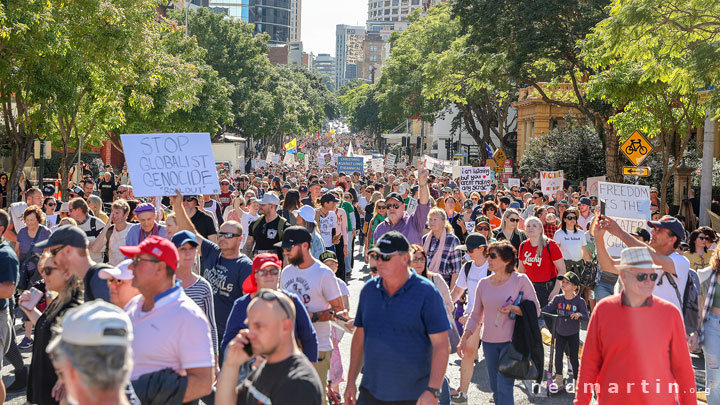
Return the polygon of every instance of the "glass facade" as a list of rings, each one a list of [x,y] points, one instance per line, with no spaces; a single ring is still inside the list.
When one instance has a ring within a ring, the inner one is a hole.
[[[287,44],[290,40],[291,16],[291,0],[194,0],[203,2],[214,11],[225,15],[232,18],[241,19],[255,25],[255,33],[266,33],[270,35],[269,43],[272,45],[277,44]]]

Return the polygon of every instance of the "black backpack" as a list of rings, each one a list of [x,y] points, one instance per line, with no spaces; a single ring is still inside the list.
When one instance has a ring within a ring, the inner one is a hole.
[[[663,272],[661,278],[664,276],[675,290],[678,300],[682,305],[682,309],[681,311],[683,315],[686,333],[699,332],[700,327],[699,310],[699,291],[693,280],[692,270],[690,270],[684,289],[684,293],[681,300],[679,289],[673,275],[667,272]]]

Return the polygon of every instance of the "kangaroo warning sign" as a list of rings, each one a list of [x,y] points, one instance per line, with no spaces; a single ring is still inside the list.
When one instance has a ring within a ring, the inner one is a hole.
[[[620,147],[621,150],[634,166],[637,166],[641,164],[653,150],[652,146],[646,138],[638,131],[634,131],[629,138],[622,143]]]

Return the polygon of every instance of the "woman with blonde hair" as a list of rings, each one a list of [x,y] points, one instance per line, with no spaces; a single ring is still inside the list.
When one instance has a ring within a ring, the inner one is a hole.
[[[368,226],[368,234],[364,248],[364,257],[368,258],[367,257],[367,253],[370,247],[374,246],[374,234],[376,229],[378,225],[384,221],[387,217],[387,210],[386,201],[382,198],[381,198],[375,201],[373,214]],[[380,194],[382,196],[380,192],[376,192],[376,194]],[[373,194],[373,198],[375,197]]]
[[[428,224],[431,231],[422,237],[423,244],[423,248],[427,255],[428,262],[427,269],[432,272],[441,274],[451,291],[457,278],[461,267],[462,252],[454,248],[460,244],[459,239],[453,234],[452,227],[448,221],[444,210],[436,207],[430,210],[428,214]]]
[[[520,214],[515,208],[507,208],[503,214],[500,226],[493,233],[494,238],[498,241],[507,240],[511,243],[517,251],[522,243],[527,239],[526,233],[518,228],[519,223],[521,220]]]

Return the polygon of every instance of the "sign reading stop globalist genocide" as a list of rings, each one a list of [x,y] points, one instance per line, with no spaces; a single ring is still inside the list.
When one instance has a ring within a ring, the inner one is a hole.
[[[134,195],[140,197],[174,195],[177,189],[184,195],[193,194],[219,194],[220,190],[209,133],[156,133],[154,134],[122,134],[121,138],[129,172],[134,191]]]

